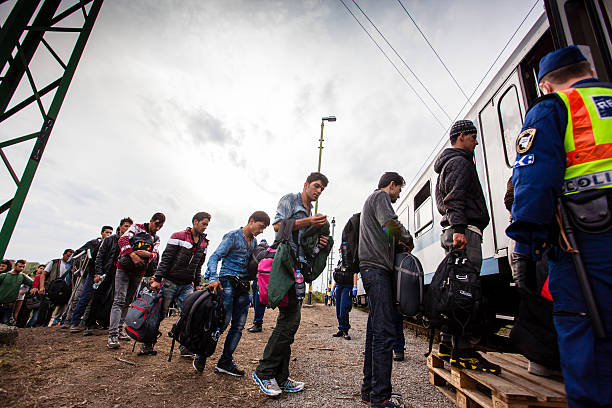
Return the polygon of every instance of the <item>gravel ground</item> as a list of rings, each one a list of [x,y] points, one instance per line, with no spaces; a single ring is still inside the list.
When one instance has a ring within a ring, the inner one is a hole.
[[[0,407],[98,407],[102,408],[213,407],[365,407],[360,402],[360,386],[362,374],[363,351],[367,313],[356,309],[351,312],[351,340],[330,337],[337,329],[335,309],[318,304],[312,307],[303,307],[301,325],[292,348],[291,377],[306,382],[306,389],[301,393],[281,395],[278,399],[270,399],[261,392],[252,380],[251,374],[257,365],[276,319],[277,311],[268,310],[265,315],[263,332],[254,334],[245,331],[234,355],[236,363],[247,372],[244,378],[215,374],[213,368],[222,350],[224,337],[221,338],[215,354],[209,359],[203,374],[199,376],[191,366],[191,360],[180,358],[177,351],[171,363],[167,361],[171,340],[165,335],[177,317],[164,320],[160,329],[163,334],[157,345],[158,356],[139,357],[132,353],[130,343],[123,343],[119,350],[109,350],[106,346],[106,333],[98,330],[96,336],[87,337],[54,327],[50,328],[19,329],[16,347],[0,347]],[[426,339],[406,332],[406,361],[393,363],[393,390],[404,395],[404,402],[414,407],[453,407],[451,403],[429,383],[424,353],[427,348]],[[252,322],[252,309],[247,322]]]

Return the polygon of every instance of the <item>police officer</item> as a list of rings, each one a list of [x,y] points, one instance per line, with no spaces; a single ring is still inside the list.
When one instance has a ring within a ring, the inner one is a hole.
[[[548,250],[549,264],[549,289],[554,301],[554,320],[557,333],[567,396],[570,407],[612,407],[612,222],[610,212],[612,205],[612,84],[597,81],[589,63],[577,47],[571,46],[550,53],[540,60],[538,79],[540,89],[545,95],[528,111],[523,128],[516,141],[517,154],[513,174],[515,200],[512,209],[513,222],[506,230],[508,236],[517,242],[514,254],[522,270],[516,282],[520,288],[528,284],[529,265],[541,257],[543,250]],[[570,254],[561,247],[555,213],[559,196],[571,204],[566,206],[576,228],[577,245],[606,331],[606,339],[596,338]]]

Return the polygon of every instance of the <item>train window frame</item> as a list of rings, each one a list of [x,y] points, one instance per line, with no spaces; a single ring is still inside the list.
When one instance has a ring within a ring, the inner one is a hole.
[[[433,199],[431,189],[431,181],[427,180],[415,196],[413,201],[414,215],[415,237],[419,237],[433,228],[434,217],[433,208]],[[428,221],[422,225],[419,225],[420,215],[422,210],[426,211],[427,205],[429,208],[428,217]]]
[[[501,107],[505,97],[514,90],[514,94],[516,103],[515,105],[518,107],[519,117],[521,124],[521,129],[524,122],[517,86],[513,82],[501,95],[497,100],[496,107],[499,123],[500,135],[502,139],[502,143],[503,147],[506,165],[509,169],[513,167],[514,160],[510,161],[510,158],[506,141],[503,116],[502,115]],[[520,133],[520,129],[515,136],[516,137]],[[514,145],[514,139],[510,145]]]

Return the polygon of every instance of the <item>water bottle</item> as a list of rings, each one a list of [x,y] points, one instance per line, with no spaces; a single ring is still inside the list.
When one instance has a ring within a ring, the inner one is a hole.
[[[300,300],[304,299],[306,287],[305,288],[304,278],[300,270],[296,270],[295,273],[295,289],[298,300]]]
[[[100,280],[96,283],[93,284],[93,286],[94,290],[98,288],[103,281],[104,281],[106,274],[102,274],[104,275],[101,275]]]

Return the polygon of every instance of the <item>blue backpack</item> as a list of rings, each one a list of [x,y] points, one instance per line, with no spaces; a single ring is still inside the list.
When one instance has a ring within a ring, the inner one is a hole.
[[[144,293],[130,304],[125,320],[126,326],[126,333],[137,342],[152,343],[156,343],[158,338],[161,334],[159,328],[163,297],[161,291],[154,293]]]

